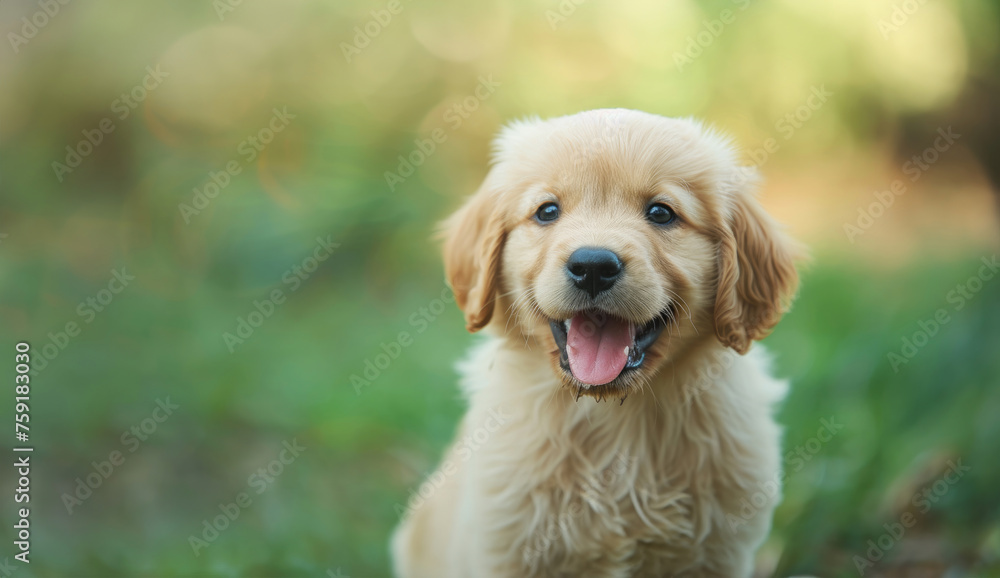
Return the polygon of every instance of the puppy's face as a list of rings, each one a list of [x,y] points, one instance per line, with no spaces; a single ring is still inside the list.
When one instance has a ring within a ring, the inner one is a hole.
[[[751,196],[752,173],[737,166],[728,143],[692,122],[669,119],[633,111],[609,110],[511,126],[498,138],[495,165],[478,193],[446,223],[446,270],[471,331],[491,323],[509,338],[541,344],[556,374],[579,395],[623,397],[641,385],[690,340],[711,334],[743,354],[752,340],[764,336],[777,321],[797,282],[790,247]]]

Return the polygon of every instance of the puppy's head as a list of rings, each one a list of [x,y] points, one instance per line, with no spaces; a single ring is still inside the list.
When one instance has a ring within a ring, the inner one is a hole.
[[[544,121],[519,122],[505,129],[496,140],[494,164],[481,188],[444,224],[446,273],[471,332],[491,325],[508,338],[540,344],[557,375],[576,392],[599,397],[624,396],[641,385],[690,340],[709,335],[742,354],[776,324],[797,287],[793,246],[754,200],[755,171],[738,165],[734,151],[725,139],[694,122],[623,110],[600,110]]]

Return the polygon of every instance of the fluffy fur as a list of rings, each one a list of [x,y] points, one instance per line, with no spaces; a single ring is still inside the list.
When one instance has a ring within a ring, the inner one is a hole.
[[[780,498],[780,432],[772,417],[773,405],[783,397],[787,385],[771,376],[762,349],[747,351],[777,323],[796,290],[795,247],[754,200],[755,172],[739,165],[730,142],[697,123],[625,110],[601,110],[548,120],[516,123],[498,136],[493,166],[479,191],[443,225],[446,273],[470,331],[485,329],[489,336],[461,366],[462,385],[470,406],[438,471],[421,487],[391,542],[395,569],[400,578],[433,578],[690,576],[745,577],[752,573],[754,553],[767,534],[773,509]],[[585,386],[562,366],[549,321],[568,319],[581,310],[598,310],[639,325],[664,314],[670,321],[639,367],[602,386]],[[568,255],[581,246],[605,246],[622,257],[625,274],[612,289],[593,298],[573,289],[564,272]],[[646,220],[645,208],[656,201],[670,206],[679,216],[674,224],[659,227]],[[556,223],[540,224],[533,217],[539,205],[557,201],[562,212]]]

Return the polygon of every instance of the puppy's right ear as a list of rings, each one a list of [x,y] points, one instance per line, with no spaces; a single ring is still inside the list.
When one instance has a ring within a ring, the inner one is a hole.
[[[490,188],[489,175],[479,190],[457,211],[441,225],[441,235],[444,239],[444,261],[446,278],[455,295],[458,306],[464,313],[468,331],[475,332],[486,326],[492,317],[498,288],[503,247],[507,232],[502,208],[499,203],[501,195]]]
[[[752,341],[761,339],[767,335],[787,310],[798,286],[796,262],[805,259],[804,249],[786,235],[764,210],[753,196],[757,178],[755,170],[743,169],[740,173],[739,184],[733,198],[727,225],[723,227],[720,240],[718,266],[718,286],[715,307],[716,334],[722,343],[743,355],[748,351]]]

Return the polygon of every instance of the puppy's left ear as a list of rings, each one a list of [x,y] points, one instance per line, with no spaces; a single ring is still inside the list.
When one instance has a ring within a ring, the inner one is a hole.
[[[719,233],[718,284],[715,308],[715,324],[717,337],[725,345],[742,354],[747,352],[752,342],[767,336],[788,308],[798,286],[798,276],[795,263],[804,253],[800,246],[786,235],[752,195],[757,179],[755,169],[742,169],[733,192],[729,218]]]
[[[502,253],[507,231],[504,221],[504,213],[500,203],[501,195],[490,188],[489,175],[480,189],[457,211],[442,224],[441,234],[444,238],[444,262],[447,281],[454,292],[458,306],[464,313],[468,331],[475,332],[486,326],[492,317],[499,283]]]

